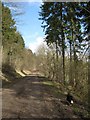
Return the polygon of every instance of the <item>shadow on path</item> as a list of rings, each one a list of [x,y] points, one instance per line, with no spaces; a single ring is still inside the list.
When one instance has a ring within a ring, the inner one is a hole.
[[[39,76],[27,76],[20,79],[10,87],[3,88],[3,108],[2,110],[3,114],[3,118],[37,118],[77,118],[76,114],[75,116],[71,108],[71,106],[67,106],[65,103],[64,105],[61,101],[66,98],[65,97],[64,95],[58,98],[54,93],[56,90],[56,88],[50,84],[45,84],[46,81],[47,83],[47,79],[45,77]]]

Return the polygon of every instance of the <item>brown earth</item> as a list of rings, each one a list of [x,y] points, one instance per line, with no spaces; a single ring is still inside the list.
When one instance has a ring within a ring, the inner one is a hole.
[[[15,83],[12,85],[8,87],[4,87],[2,90],[2,117],[5,118],[20,118],[18,119],[27,118],[72,118],[81,118],[80,116],[75,114],[72,108],[72,106],[67,105],[66,102],[66,97],[65,95],[61,95],[61,97],[56,96],[54,92],[56,89],[56,88],[50,85],[43,84],[44,81],[46,81],[46,78],[39,76],[28,76],[24,77],[20,80],[19,80]]]

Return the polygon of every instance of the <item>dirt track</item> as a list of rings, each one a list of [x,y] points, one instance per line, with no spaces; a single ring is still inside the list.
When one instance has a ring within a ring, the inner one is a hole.
[[[65,104],[60,101],[62,101],[62,97],[60,100],[60,98],[58,99],[53,93],[54,89],[56,89],[52,87],[54,86],[49,86],[41,83],[46,80],[44,77],[34,76],[26,76],[12,86],[13,87],[7,88],[3,88],[3,107],[2,111],[3,115],[3,118],[75,118],[79,117],[75,115],[74,114],[72,110],[72,107]]]

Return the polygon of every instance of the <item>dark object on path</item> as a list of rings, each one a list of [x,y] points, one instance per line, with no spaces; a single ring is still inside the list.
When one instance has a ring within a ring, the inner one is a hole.
[[[73,97],[69,92],[67,95],[67,99],[65,100],[67,100],[69,104],[73,104]]]

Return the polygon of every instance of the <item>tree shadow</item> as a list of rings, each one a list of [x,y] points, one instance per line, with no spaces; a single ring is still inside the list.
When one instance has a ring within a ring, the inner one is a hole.
[[[21,79],[22,79],[22,76],[19,74],[14,70],[11,70],[9,69],[7,70],[3,71],[5,70],[2,71],[3,75],[1,77],[2,84],[2,88],[7,88],[11,86]]]
[[[53,111],[58,109],[59,111],[60,109],[60,116],[67,114],[68,117],[68,113],[66,113],[67,109],[65,112],[64,107],[68,109],[69,108],[71,107],[67,105],[66,99],[66,95],[58,93],[58,95],[56,94],[57,93],[55,92],[59,90],[54,86],[50,84],[48,84],[48,81],[46,77],[33,75],[31,76],[25,76],[21,78],[18,79],[17,82],[8,87],[8,89],[11,89],[9,90],[14,91],[15,94],[12,93],[12,97],[13,95],[16,99],[17,97],[18,103],[18,104],[22,104],[22,100],[27,102],[27,105],[25,106],[28,106],[28,102],[31,101],[37,102],[41,104],[43,101],[43,103],[47,103],[49,107],[49,103],[50,103],[54,104]],[[46,112],[44,113],[48,114],[48,110],[50,112],[46,107],[45,105],[45,108],[41,108],[43,112],[44,109],[46,109],[47,113]],[[37,111],[38,111],[38,109],[40,108],[36,107]],[[5,89],[7,89],[7,87],[4,86]],[[47,84],[43,84],[46,82],[47,82]],[[62,108],[62,112],[61,110]]]

